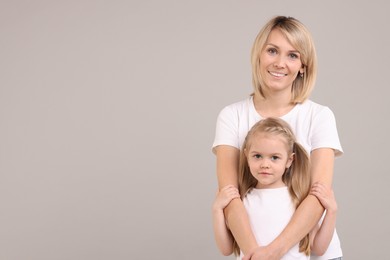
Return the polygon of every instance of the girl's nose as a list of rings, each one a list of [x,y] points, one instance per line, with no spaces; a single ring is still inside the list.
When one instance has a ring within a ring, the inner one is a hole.
[[[262,169],[268,169],[269,168],[269,164],[265,161],[264,160],[260,166]]]

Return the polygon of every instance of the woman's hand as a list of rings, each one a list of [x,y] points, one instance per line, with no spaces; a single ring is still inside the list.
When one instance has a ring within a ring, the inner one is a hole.
[[[277,251],[271,249],[269,246],[260,246],[248,254],[243,257],[242,260],[265,260],[263,259],[270,260],[280,260],[281,257],[283,257],[275,252]]]

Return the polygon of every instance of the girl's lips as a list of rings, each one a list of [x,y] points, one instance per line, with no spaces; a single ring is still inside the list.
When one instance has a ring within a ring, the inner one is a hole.
[[[261,172],[258,174],[263,175],[272,175],[269,173],[265,172]]]

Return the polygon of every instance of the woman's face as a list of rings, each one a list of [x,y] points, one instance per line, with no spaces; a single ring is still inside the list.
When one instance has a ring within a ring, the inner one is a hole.
[[[264,91],[267,95],[283,91],[287,93],[291,93],[292,84],[300,72],[303,72],[302,64],[300,54],[289,42],[279,29],[273,29],[270,34],[260,56],[260,73],[265,84]]]

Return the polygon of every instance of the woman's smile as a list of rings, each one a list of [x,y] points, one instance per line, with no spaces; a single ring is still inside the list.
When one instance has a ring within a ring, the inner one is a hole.
[[[269,73],[270,74],[275,77],[280,78],[286,76],[287,76],[287,74],[278,72],[268,71]]]

